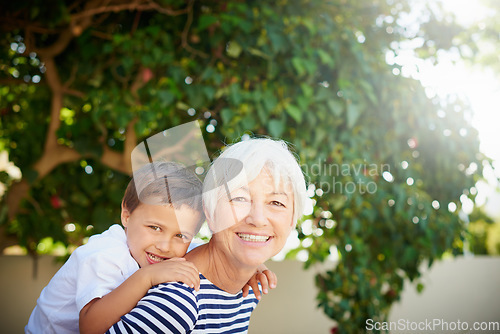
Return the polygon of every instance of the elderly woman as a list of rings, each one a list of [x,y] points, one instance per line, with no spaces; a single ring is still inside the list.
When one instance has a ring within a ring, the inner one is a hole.
[[[182,283],[167,283],[153,287],[132,311],[110,329],[109,333],[236,333],[247,332],[251,313],[258,302],[253,293],[243,298],[242,289],[256,271],[258,267],[281,250],[297,220],[302,214],[306,196],[305,181],[300,167],[284,142],[267,139],[250,139],[230,146],[216,159],[209,170],[204,183],[203,201],[208,224],[213,234],[210,241],[186,254],[185,258],[195,264],[200,273],[201,286],[198,292]]]

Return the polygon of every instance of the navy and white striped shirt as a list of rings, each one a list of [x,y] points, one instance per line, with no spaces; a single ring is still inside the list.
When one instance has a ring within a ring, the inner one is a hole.
[[[107,333],[243,333],[247,333],[251,314],[258,302],[252,290],[247,297],[243,297],[241,291],[235,295],[222,290],[200,274],[200,287],[199,292],[182,283],[169,283],[161,284],[150,289],[145,297],[143,297],[131,312],[123,316],[119,322],[109,329]]]

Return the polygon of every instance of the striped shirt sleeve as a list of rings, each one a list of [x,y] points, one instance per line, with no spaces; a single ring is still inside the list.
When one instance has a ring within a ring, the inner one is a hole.
[[[121,317],[121,320],[110,328],[107,333],[173,333],[178,334],[191,332],[194,327],[198,317],[198,306],[197,301],[192,289],[186,285],[181,283],[168,283],[166,284],[161,284],[150,289],[145,297],[141,299],[134,309],[127,314]]]

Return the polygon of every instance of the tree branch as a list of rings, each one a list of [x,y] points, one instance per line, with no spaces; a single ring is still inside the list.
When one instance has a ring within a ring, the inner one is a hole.
[[[77,97],[82,98],[82,99],[86,97],[86,96],[83,92],[73,89],[71,89],[64,87],[62,89],[63,94],[71,95]]]
[[[65,29],[61,31],[57,40],[51,45],[47,47],[39,49],[33,44],[31,47],[32,51],[38,53],[41,57],[52,58],[58,55],[64,51],[74,37],[79,35],[86,29],[90,26],[92,21],[90,17],[85,17],[81,19],[75,19],[72,17],[69,25]],[[88,8],[95,4],[95,1],[91,1],[87,3],[86,8]]]
[[[1,23],[0,28],[2,31],[9,31],[14,30],[20,28],[28,29],[34,32],[42,34],[57,34],[60,30],[52,28],[48,28],[37,25],[30,21],[18,19],[10,17],[2,16],[0,20]]]
[[[117,5],[107,5],[95,8],[91,8],[79,13],[71,15],[71,18],[77,20],[83,18],[89,17],[104,13],[126,11],[126,10],[131,11],[137,10],[142,11],[147,11],[154,10],[160,13],[165,14],[171,16],[176,16],[181,15],[186,13],[186,10],[174,10],[170,8],[162,7],[158,4],[152,1],[142,1],[141,0]]]
[[[41,59],[44,63],[46,68],[46,76],[47,82],[52,92],[50,111],[50,121],[45,142],[44,156],[48,154],[50,150],[58,146],[56,132],[60,125],[60,111],[63,106],[63,87],[61,83],[53,57],[42,56]]]
[[[181,36],[181,43],[182,47],[192,53],[201,57],[202,58],[209,58],[209,55],[190,46],[188,42],[188,36],[191,25],[193,21],[193,10],[194,0],[190,0],[188,3],[187,12],[187,20]]]

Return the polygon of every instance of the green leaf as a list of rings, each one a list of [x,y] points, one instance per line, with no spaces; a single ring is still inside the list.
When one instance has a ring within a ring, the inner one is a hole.
[[[205,29],[211,25],[217,22],[218,20],[217,18],[211,15],[201,15],[198,20],[198,29],[201,31]]]
[[[258,116],[261,123],[264,124],[268,121],[269,115],[266,110],[263,106],[262,103],[257,103],[256,107]]]
[[[292,57],[292,64],[296,71],[299,76],[303,76],[306,72],[306,70],[303,64],[303,60],[302,59],[298,57],[294,57],[293,59]]]
[[[336,99],[332,99],[327,102],[329,109],[335,116],[339,117],[342,115],[344,107],[343,103],[340,100]]]
[[[158,97],[160,98],[161,104],[162,107],[166,107],[171,104],[172,104],[175,99],[175,97],[170,91],[164,90],[160,90],[158,93]]]
[[[302,83],[301,86],[301,88],[304,94],[304,96],[309,98],[313,96],[314,91],[310,84]]]
[[[334,60],[329,53],[321,49],[320,49],[317,51],[322,63],[332,66],[334,65]]]
[[[316,74],[317,68],[316,62],[312,61],[308,59],[303,59],[302,62],[302,64],[306,71],[311,75],[315,75]]]
[[[268,89],[269,90],[265,90],[263,96],[263,102],[265,107],[268,112],[272,112],[277,105],[278,104],[278,100],[275,96],[273,91]]]
[[[255,48],[248,48],[248,52],[253,55],[256,56],[266,59],[267,59],[271,58],[267,54],[260,50]]]
[[[353,128],[356,123],[361,115],[362,113],[361,109],[359,105],[354,103],[349,103],[347,106],[347,125],[349,128]]]
[[[232,110],[228,108],[223,108],[221,112],[221,117],[224,124],[228,124],[231,120],[234,114]]]
[[[283,120],[282,120],[273,119],[269,121],[268,126],[269,133],[270,133],[272,137],[278,138],[281,137],[285,129],[285,124]]]
[[[206,86],[202,88],[202,90],[207,98],[208,100],[212,100],[216,93],[216,88],[212,86]]]
[[[371,103],[376,104],[378,103],[378,99],[375,94],[373,86],[369,84],[366,80],[360,80],[359,83],[362,87],[363,91],[368,97]]]
[[[235,41],[230,41],[226,49],[227,55],[233,58],[238,58],[242,51],[243,50],[241,46]]]
[[[270,42],[271,40],[271,45],[276,54],[277,53],[278,53],[285,50],[286,48],[286,40],[281,33],[277,33],[274,29],[269,29],[268,31]]]
[[[252,130],[255,128],[256,122],[254,115],[250,114],[247,114],[241,121],[241,123],[244,129],[244,131],[248,130]]]
[[[286,109],[287,113],[298,123],[300,123],[302,120],[302,113],[301,109],[294,105],[290,104],[286,107]]]
[[[188,88],[187,86],[185,90],[187,97],[188,95],[188,102],[190,106],[196,109],[197,108],[202,107],[205,103],[205,96],[202,92],[202,90],[200,86],[196,85],[190,85]]]
[[[310,104],[310,99],[304,96],[300,96],[297,98],[298,108],[301,110],[307,110]]]
[[[240,92],[240,87],[236,84],[232,84],[230,87],[230,98],[232,102],[234,105],[238,105],[241,103],[242,97],[242,96]]]

